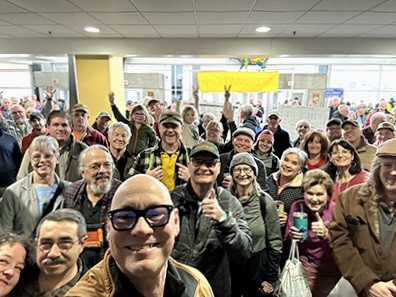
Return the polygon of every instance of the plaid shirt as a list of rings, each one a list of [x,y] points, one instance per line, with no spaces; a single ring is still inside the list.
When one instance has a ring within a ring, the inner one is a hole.
[[[162,150],[161,146],[162,140],[157,145],[152,148],[145,149],[136,157],[135,161],[132,166],[128,173],[128,176],[131,176],[139,174],[145,174],[147,169],[152,169],[158,166],[162,166],[161,152]],[[179,153],[178,158],[176,162],[186,166],[188,166],[189,158],[189,149],[185,147],[183,143],[179,140]],[[175,165],[175,186],[180,185],[185,183],[184,181],[178,178],[177,169],[179,168]],[[150,162],[150,158],[153,160]]]
[[[86,133],[82,140],[79,141],[81,141],[89,146],[96,145],[94,144],[99,144],[104,146],[109,149],[109,145],[107,139],[103,134],[89,126],[88,125],[86,132],[84,133]]]
[[[64,200],[64,208],[68,208],[75,209],[81,212],[83,201],[83,197],[86,197],[86,192],[87,180],[82,179],[69,185],[66,189],[63,195],[65,199]],[[100,223],[103,228],[103,237],[105,242],[107,242],[107,231],[105,226],[108,215],[108,212],[110,209],[112,199],[116,191],[122,182],[118,180],[113,178],[111,182],[111,188],[109,192],[105,194],[102,198],[102,204],[100,218]],[[101,253],[101,257],[103,257],[105,251],[102,247]]]

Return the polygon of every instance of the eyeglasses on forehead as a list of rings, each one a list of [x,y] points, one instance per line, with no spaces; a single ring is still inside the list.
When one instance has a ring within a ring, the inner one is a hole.
[[[130,230],[134,228],[139,218],[142,216],[150,227],[159,227],[164,226],[168,224],[171,212],[175,207],[171,205],[155,205],[147,208],[143,210],[138,210],[131,208],[113,210],[109,212],[109,218],[113,227],[117,231],[126,231]]]

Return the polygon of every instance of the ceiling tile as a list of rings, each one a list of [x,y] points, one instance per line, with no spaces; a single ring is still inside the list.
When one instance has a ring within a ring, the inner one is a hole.
[[[359,35],[376,29],[380,27],[381,26],[375,25],[340,25],[333,28],[319,36],[320,37],[354,37]]]
[[[366,35],[374,35],[376,34],[396,36],[396,25],[387,25],[389,26],[384,26],[366,33]]]
[[[325,32],[334,27],[334,25],[317,25],[313,26],[309,25],[291,25],[280,34],[279,36],[284,37],[315,37]]]
[[[226,38],[233,37],[237,37],[242,28],[242,25],[199,25],[198,28],[200,37],[228,37]]]
[[[112,12],[114,13],[91,13],[89,14],[93,16],[99,20],[104,24],[126,24],[124,25],[131,24],[149,24],[139,12],[134,12],[116,13]]]
[[[170,25],[162,25],[160,26],[155,26],[155,29],[159,32],[162,37],[173,38],[196,38],[198,37],[198,33],[197,28],[195,25],[185,25],[181,27],[182,26]]]
[[[250,11],[255,1],[253,0],[215,0],[217,1],[211,0],[194,0],[196,11],[214,11],[219,12],[240,11]]]
[[[192,1],[190,0],[158,0],[154,1],[140,0],[131,0],[131,1],[139,11],[150,12],[184,12],[193,11]]]
[[[94,33],[86,32],[83,27],[77,24],[72,24],[70,25],[64,26],[70,29],[83,35],[86,35],[90,37],[103,37],[109,35],[116,35],[120,37],[123,37],[118,33],[113,30],[113,29],[108,26],[104,25],[96,25],[95,27],[99,29],[101,31],[97,33]]]
[[[24,8],[30,11],[35,12],[73,12],[80,11],[80,9],[74,5],[67,1],[63,0],[7,0],[10,2],[16,5]]]
[[[14,24],[23,25],[40,25],[53,24],[55,23],[51,21],[36,14],[32,13],[25,13],[5,14],[1,13],[0,15],[0,19]]]
[[[69,2],[71,2],[83,10],[89,12],[131,12],[136,11],[136,9],[131,3],[129,0],[118,0],[114,1],[104,0],[69,0]]]
[[[298,24],[338,24],[342,23],[351,18],[359,14],[359,12],[331,12],[333,13],[315,11],[312,11],[308,12],[295,22]]]
[[[157,25],[162,24],[177,25],[194,24],[196,23],[194,14],[193,12],[189,12],[167,13],[152,13],[146,12],[141,14],[148,20],[150,24]]]
[[[9,23],[2,20],[0,20],[0,26],[7,25],[13,25]]]
[[[41,14],[42,16],[52,20],[53,21],[59,24],[67,25],[70,24],[80,24],[84,26],[89,25],[101,24],[101,22],[88,14],[83,12],[80,12],[76,13],[48,13]]]
[[[396,12],[396,1],[392,0],[388,0],[388,1],[377,6],[371,9],[373,11],[393,12]]]
[[[396,14],[391,12],[387,13],[388,12],[366,12],[361,14],[346,22],[348,24],[381,24],[386,25],[394,23],[396,20]]]
[[[199,24],[243,24],[248,16],[248,12],[198,12],[197,15],[197,19]]]
[[[304,13],[302,12],[252,12],[248,19],[247,23],[251,23],[272,24],[279,24],[292,23],[294,22],[301,17]]]
[[[371,8],[376,6],[381,3],[385,1],[383,0],[356,0],[352,1],[340,0],[323,0],[319,3],[312,9],[315,10],[328,10],[333,11],[331,10],[342,11],[347,10],[352,11],[350,10],[357,11],[365,11]]]
[[[27,12],[27,10],[22,8],[23,7],[18,7],[10,3],[3,0],[0,0],[0,12],[3,13],[14,13]]]
[[[0,26],[0,33],[12,35],[18,37],[36,37],[38,36],[43,37],[43,35],[39,33],[33,31],[19,26]]]
[[[33,30],[41,33],[47,35],[45,36],[58,37],[83,37],[84,35],[80,33],[74,31],[64,26],[58,25],[50,25],[44,26],[36,25],[29,26],[29,28]],[[51,32],[51,34],[48,33]]]
[[[146,37],[144,38],[160,37],[158,33],[154,30],[152,26],[148,25],[109,25],[110,28],[119,33],[123,36],[128,37]]]
[[[322,0],[283,0],[282,1],[276,0],[258,0],[254,8],[254,10],[268,11],[308,11],[314,6]]]

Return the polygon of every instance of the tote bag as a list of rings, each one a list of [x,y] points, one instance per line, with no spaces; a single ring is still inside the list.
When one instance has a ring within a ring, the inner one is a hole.
[[[312,297],[308,282],[306,278],[303,266],[299,260],[299,253],[297,244],[297,240],[292,240],[292,243],[288,259],[281,274],[279,285],[275,293],[275,296],[284,297]]]

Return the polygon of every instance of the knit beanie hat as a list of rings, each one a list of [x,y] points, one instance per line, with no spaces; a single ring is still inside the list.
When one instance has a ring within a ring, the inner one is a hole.
[[[257,140],[257,141],[262,140],[267,140],[271,142],[273,146],[274,142],[274,137],[272,131],[268,130],[263,130],[259,136]]]
[[[249,165],[254,171],[256,177],[258,174],[258,168],[256,163],[253,157],[250,153],[244,152],[243,153],[239,153],[234,155],[230,165],[230,174],[232,174],[232,172],[235,166],[242,164]]]

